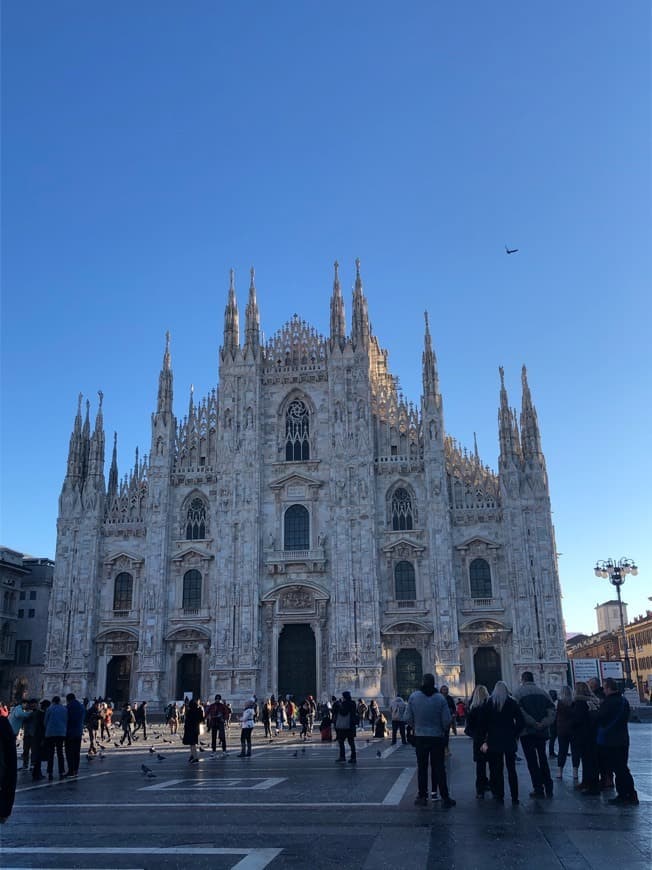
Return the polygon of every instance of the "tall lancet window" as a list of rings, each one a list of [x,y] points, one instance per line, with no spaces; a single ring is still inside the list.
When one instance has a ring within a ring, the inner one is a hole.
[[[392,526],[393,530],[413,530],[413,509],[411,497],[407,490],[403,488],[397,488],[394,493],[392,499],[391,508]]]
[[[309,430],[309,412],[304,402],[297,399],[291,402],[286,412],[286,461],[304,461],[310,459]]]
[[[193,498],[188,509],[186,521],[186,540],[202,540],[206,538],[207,521],[206,510],[206,506],[203,500],[199,498]]]
[[[115,579],[113,606],[114,611],[129,611],[132,607],[133,585],[133,579],[132,575],[126,572],[120,572]]]
[[[491,571],[489,563],[485,559],[477,558],[471,562],[469,569],[471,594],[472,599],[492,598],[492,590]]]

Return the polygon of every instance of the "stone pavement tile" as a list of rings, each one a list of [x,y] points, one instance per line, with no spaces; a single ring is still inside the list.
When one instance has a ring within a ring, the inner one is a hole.
[[[362,870],[380,870],[386,868],[427,867],[430,846],[431,832],[429,826],[425,825],[413,830],[407,840],[403,831],[392,826],[386,826],[379,832],[372,845],[362,866]]]

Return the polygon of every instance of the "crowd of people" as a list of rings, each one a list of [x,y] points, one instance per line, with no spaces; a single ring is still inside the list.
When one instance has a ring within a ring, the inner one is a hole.
[[[504,681],[498,681],[490,694],[485,686],[477,685],[468,706],[460,699],[455,701],[444,684],[437,690],[433,674],[425,674],[422,686],[406,700],[398,695],[390,703],[387,717],[375,699],[354,701],[349,690],[318,705],[310,694],[303,698],[269,696],[260,706],[255,695],[246,702],[240,716],[240,758],[252,757],[252,731],[259,721],[270,743],[284,731],[298,734],[300,741],[310,740],[318,720],[320,740],[338,743],[337,763],[347,763],[357,764],[356,734],[369,726],[373,737],[383,739],[391,734],[391,743],[412,744],[416,752],[418,793],[414,804],[427,807],[429,799],[440,800],[446,809],[457,805],[448,790],[446,766],[450,734],[463,725],[465,734],[472,739],[476,797],[481,800],[490,792],[496,802],[505,801],[504,769],[512,804],[519,804],[518,749],[519,740],[531,779],[531,798],[553,798],[553,767],[559,780],[570,756],[574,786],[584,797],[596,796],[615,787],[616,795],[608,801],[615,805],[638,805],[638,798],[628,764],[630,707],[614,680],[606,679],[603,688],[596,679],[563,687],[557,695],[536,685],[532,673],[526,671],[513,695]],[[53,779],[56,759],[59,778],[78,776],[83,736],[87,734],[89,759],[104,751],[103,741],[112,740],[116,748],[148,737],[148,703],[124,704],[118,712],[109,699],[79,700],[70,692],[63,703],[60,697],[17,703],[10,711],[0,703],[0,821],[5,821],[11,812],[17,777],[16,739],[22,734],[22,769],[32,773],[32,780]],[[217,693],[210,704],[194,698],[168,704],[163,716],[172,736],[182,727],[182,743],[189,747],[189,764],[198,764],[202,735],[209,735],[212,757],[227,756],[227,734],[233,719],[232,706]],[[119,741],[111,728],[120,730]]]

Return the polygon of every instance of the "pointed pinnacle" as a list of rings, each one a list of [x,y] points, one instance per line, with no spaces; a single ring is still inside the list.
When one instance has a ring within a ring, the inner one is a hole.
[[[505,385],[504,380],[504,370],[503,366],[499,366],[499,371],[501,383],[501,389],[504,389]]]
[[[98,414],[101,412],[102,408],[103,399],[103,395],[104,395],[102,390],[98,390],[99,404],[98,410]]]
[[[233,268],[231,268],[230,271],[230,284],[229,288],[230,292],[235,292],[235,272]]]
[[[253,266],[250,269],[250,289],[255,289],[255,270]]]

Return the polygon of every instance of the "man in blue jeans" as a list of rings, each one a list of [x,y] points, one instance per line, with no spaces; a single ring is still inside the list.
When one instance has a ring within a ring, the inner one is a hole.
[[[553,701],[544,689],[535,685],[533,674],[526,670],[521,676],[521,685],[514,695],[515,700],[519,703],[526,727],[521,737],[521,742],[531,779],[533,788],[530,798],[553,797],[553,783],[548,763],[546,748],[549,737],[549,728],[555,718],[555,709]]]
[[[430,767],[433,781],[433,793],[437,787],[441,795],[443,808],[450,808],[456,805],[456,801],[451,798],[448,791],[444,756],[445,740],[450,725],[451,717],[448,705],[445,699],[435,688],[435,677],[431,674],[424,674],[421,689],[412,693],[408,701],[407,723],[413,728],[417,760],[418,794],[414,805],[421,806],[428,806],[428,776]]]

